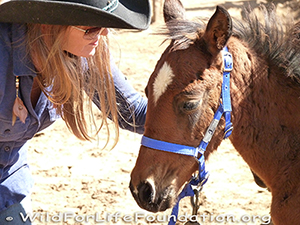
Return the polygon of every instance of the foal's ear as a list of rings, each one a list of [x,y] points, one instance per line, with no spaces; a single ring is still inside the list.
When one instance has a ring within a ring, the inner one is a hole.
[[[216,56],[225,46],[232,33],[232,20],[229,14],[226,9],[218,5],[214,14],[210,19],[207,25],[205,33],[203,37],[205,42],[207,46],[208,51],[213,55],[211,56]]]
[[[165,23],[166,23],[172,20],[177,19],[184,19],[185,17],[185,10],[180,0],[165,0],[164,5],[163,11],[164,17],[164,19]]]

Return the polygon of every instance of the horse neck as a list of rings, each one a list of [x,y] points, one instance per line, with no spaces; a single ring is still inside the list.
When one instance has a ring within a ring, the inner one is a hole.
[[[287,136],[299,129],[300,121],[299,111],[300,109],[300,85],[295,83],[292,79],[285,76],[278,67],[274,67],[268,66],[265,60],[257,55],[240,43],[234,46],[232,42],[231,46],[234,62],[234,69],[231,74],[232,114],[232,120],[235,131],[230,139],[235,146],[245,149],[250,147],[254,148],[265,147],[277,138],[282,138],[282,136]],[[274,140],[267,140],[264,138],[269,138]]]

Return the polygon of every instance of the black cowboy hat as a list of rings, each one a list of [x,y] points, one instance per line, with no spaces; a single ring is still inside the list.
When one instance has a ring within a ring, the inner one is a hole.
[[[149,0],[7,0],[0,0],[0,22],[17,23],[33,23],[59,25],[73,25],[92,26],[117,28],[140,29],[145,29],[149,27],[151,13]]]

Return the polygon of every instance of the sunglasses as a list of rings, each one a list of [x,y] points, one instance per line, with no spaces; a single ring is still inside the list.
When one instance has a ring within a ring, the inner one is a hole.
[[[97,37],[101,32],[104,28],[100,27],[95,27],[88,29],[85,30],[75,26],[71,26],[74,27],[76,29],[81,31],[85,33],[84,34],[83,38],[87,40],[91,40]]]

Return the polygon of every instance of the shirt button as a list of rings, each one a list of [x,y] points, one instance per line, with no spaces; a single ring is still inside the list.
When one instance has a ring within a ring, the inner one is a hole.
[[[10,147],[9,146],[5,146],[4,150],[7,152],[10,151]]]
[[[9,222],[13,221],[13,217],[9,216],[7,218],[6,216],[6,221]]]

